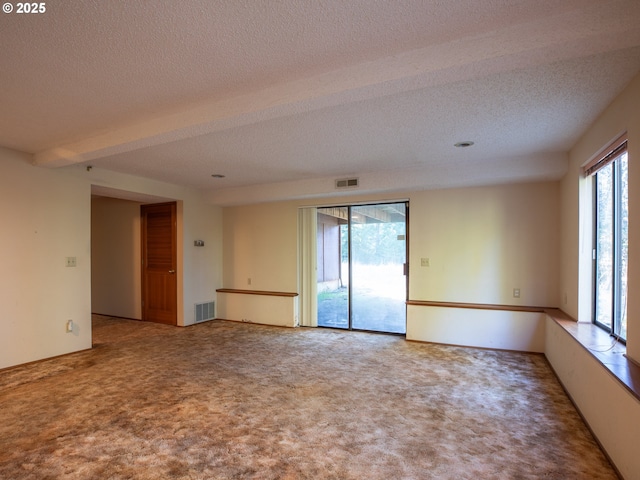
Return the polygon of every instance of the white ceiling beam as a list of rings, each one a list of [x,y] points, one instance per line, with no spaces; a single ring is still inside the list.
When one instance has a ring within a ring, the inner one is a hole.
[[[311,77],[273,86],[238,97],[208,102],[150,120],[115,126],[110,130],[78,141],[39,152],[34,155],[34,163],[41,166],[57,167],[94,160],[117,154],[314,110],[441,84],[481,77],[499,72],[545,64],[575,56],[576,51],[591,54],[638,45],[640,41],[640,31],[634,21],[640,14],[640,2],[632,4],[624,2],[623,7],[630,10],[621,23],[619,15],[607,15],[610,5],[569,12],[483,34],[423,48]],[[570,22],[572,29],[565,28]]]

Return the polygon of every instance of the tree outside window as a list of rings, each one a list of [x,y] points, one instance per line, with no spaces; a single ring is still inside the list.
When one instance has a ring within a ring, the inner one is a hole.
[[[594,322],[622,340],[626,340],[627,330],[627,276],[628,254],[628,159],[625,142],[624,149],[605,162],[594,174],[594,212],[595,216],[594,243],[594,261],[595,265],[594,292]]]

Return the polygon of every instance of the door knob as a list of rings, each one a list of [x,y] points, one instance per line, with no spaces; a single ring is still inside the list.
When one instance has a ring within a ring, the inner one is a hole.
[[[170,275],[171,274],[174,274],[175,272],[175,270],[171,269],[173,270],[169,270]]]

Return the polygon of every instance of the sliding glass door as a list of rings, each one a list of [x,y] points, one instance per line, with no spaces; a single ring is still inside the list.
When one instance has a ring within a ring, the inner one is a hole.
[[[394,203],[324,208],[318,209],[318,237],[317,241],[318,261],[318,325],[327,327],[374,331],[402,334],[406,333],[406,312],[407,280],[405,268],[407,255],[406,229],[407,205],[403,203]]]
[[[350,328],[349,315],[349,266],[348,229],[349,207],[333,207],[331,208],[318,208],[317,213],[317,262],[318,326],[346,329]]]
[[[355,206],[351,208],[351,314],[352,329],[369,330],[406,334],[406,304],[407,288],[405,272],[406,256],[406,205],[403,203],[395,204]]]

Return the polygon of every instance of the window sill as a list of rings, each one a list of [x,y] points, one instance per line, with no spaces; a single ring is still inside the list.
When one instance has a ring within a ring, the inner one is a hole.
[[[624,344],[618,343],[606,332],[592,323],[578,322],[560,309],[546,309],[545,313],[576,340],[579,344],[606,368],[636,399],[640,400],[640,366],[626,357],[626,348]]]

